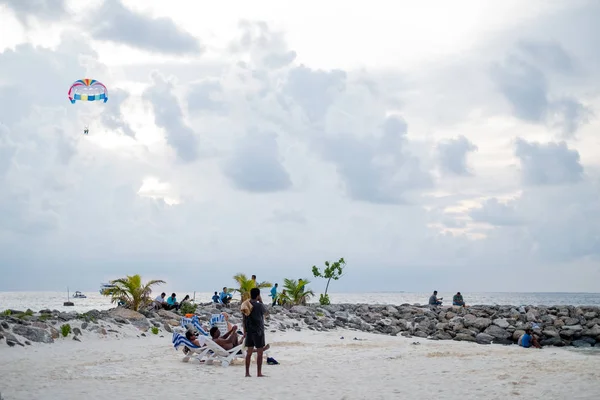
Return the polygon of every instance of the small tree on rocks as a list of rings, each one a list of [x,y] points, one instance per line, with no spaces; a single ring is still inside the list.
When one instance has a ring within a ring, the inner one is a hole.
[[[319,301],[321,305],[329,305],[330,301],[327,293],[329,285],[331,280],[337,280],[343,275],[343,271],[346,265],[344,258],[340,258],[337,262],[330,263],[329,261],[325,261],[325,267],[322,273],[320,269],[315,266],[312,267],[312,274],[316,277],[327,279],[327,283],[325,293],[320,295]]]

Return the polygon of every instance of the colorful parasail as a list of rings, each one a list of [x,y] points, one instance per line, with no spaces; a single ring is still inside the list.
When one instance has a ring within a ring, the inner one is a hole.
[[[97,80],[87,78],[75,81],[69,89],[68,96],[70,101],[73,105],[78,101],[98,101],[102,100],[105,104],[108,99],[107,90],[106,86]]]

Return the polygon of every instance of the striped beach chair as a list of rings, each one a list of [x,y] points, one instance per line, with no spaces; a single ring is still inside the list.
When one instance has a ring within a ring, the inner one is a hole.
[[[191,318],[182,317],[181,322],[180,322],[182,327],[189,330],[190,329],[194,329],[201,334],[205,336],[209,336],[209,334],[202,326],[202,325],[199,320],[197,315],[195,315]]]
[[[200,363],[207,361],[211,359],[210,354],[212,354],[212,350],[206,344],[204,336],[198,336],[198,340],[203,345],[198,346],[193,343],[189,340],[183,335],[177,332],[173,332],[172,342],[175,349],[177,350],[182,349],[184,353],[183,362],[187,362],[193,357],[197,359]]]

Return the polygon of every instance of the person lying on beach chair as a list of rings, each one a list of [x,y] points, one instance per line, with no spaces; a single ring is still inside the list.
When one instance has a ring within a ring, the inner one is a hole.
[[[198,332],[196,332],[192,330],[188,330],[187,332],[186,330],[186,337],[190,342],[199,347],[200,347],[204,346],[204,342],[199,342],[201,341],[197,338],[199,337],[197,333]]]
[[[429,305],[433,305],[435,306],[442,305],[442,302],[443,298],[438,298],[437,295],[438,291],[434,291],[432,296],[429,299]]]
[[[235,324],[226,334],[221,337],[221,333],[217,326],[213,326],[210,330],[210,335],[213,341],[224,349],[226,350],[230,350],[240,344],[239,339],[237,333],[237,327]]]

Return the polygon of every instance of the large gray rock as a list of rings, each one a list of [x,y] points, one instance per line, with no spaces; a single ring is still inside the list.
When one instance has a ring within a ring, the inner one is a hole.
[[[312,312],[309,308],[305,306],[297,305],[298,306],[294,306],[289,310],[293,313],[295,313],[303,316],[312,314]]]
[[[494,339],[494,336],[492,336],[486,333],[479,333],[475,338],[477,343],[482,344],[491,344]]]
[[[518,329],[513,332],[512,337],[513,341],[518,341],[520,337],[524,334],[525,334],[525,331],[520,329]]]
[[[454,338],[454,340],[459,341],[465,341],[474,342],[476,341],[475,337],[472,336],[464,333],[458,333]]]
[[[8,345],[11,347],[18,345],[24,347],[24,343],[23,345],[12,333],[5,331],[3,334],[5,337],[7,345]]]
[[[494,325],[492,325],[485,329],[484,333],[490,335],[495,338],[500,339],[506,339],[512,336],[511,335],[511,334],[504,329],[500,328],[501,327]]]
[[[123,318],[132,321],[147,319],[144,315],[138,312],[122,307],[118,307],[109,311],[110,317],[115,318]],[[166,311],[165,309],[160,311]]]
[[[508,321],[504,318],[499,318],[494,320],[493,319],[493,324],[501,328],[505,329],[509,327],[510,325]]]
[[[34,327],[32,326],[16,325],[12,328],[14,333],[23,337],[33,342],[50,343],[55,342],[50,333],[43,329]]]
[[[470,326],[474,327],[479,330],[482,330],[488,328],[492,323],[492,321],[488,318],[479,317],[474,320],[470,325]]]

